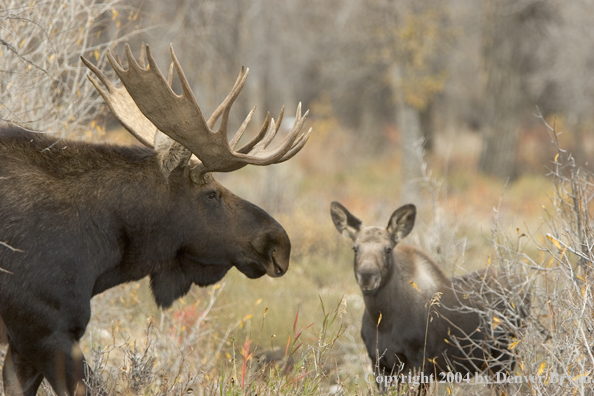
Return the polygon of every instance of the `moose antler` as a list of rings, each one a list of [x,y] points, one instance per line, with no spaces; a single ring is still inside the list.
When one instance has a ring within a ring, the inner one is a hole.
[[[141,112],[128,92],[124,87],[115,87],[109,80],[100,70],[87,59],[81,56],[82,62],[98,77],[107,90],[102,88],[100,84],[91,75],[87,75],[90,81],[101,95],[112,113],[118,120],[122,126],[130,132],[135,138],[148,147],[154,147],[154,141],[157,128]],[[141,55],[142,60],[144,56],[144,46]]]
[[[298,106],[295,122],[292,129],[278,147],[274,149],[267,148],[278,132],[284,109],[276,122],[268,115],[259,133],[249,142],[237,150],[235,149],[253,115],[255,107],[248,115],[231,141],[227,141],[227,127],[230,109],[245,83],[249,70],[242,69],[230,93],[206,122],[172,48],[170,47],[172,59],[182,86],[182,95],[177,95],[159,70],[147,45],[146,56],[149,64],[148,68],[144,68],[144,56],[141,55],[140,65],[134,58],[128,45],[124,48],[128,59],[128,70],[124,69],[120,61],[108,51],[107,56],[110,63],[120,78],[126,90],[114,87],[107,78],[86,60],[85,64],[95,73],[107,88],[107,92],[101,89],[95,79],[91,80],[116,116],[129,131],[140,140],[146,139],[147,133],[138,131],[156,128],[191,151],[202,162],[192,170],[201,174],[213,171],[230,172],[249,164],[266,165],[283,162],[295,155],[305,144],[311,132],[311,128],[305,133],[300,132],[308,114],[301,115],[301,105]],[[212,130],[217,119],[222,116],[221,125],[217,131]],[[151,127],[145,125],[150,119]],[[137,108],[132,111],[132,102]],[[143,44],[142,54],[146,48]]]

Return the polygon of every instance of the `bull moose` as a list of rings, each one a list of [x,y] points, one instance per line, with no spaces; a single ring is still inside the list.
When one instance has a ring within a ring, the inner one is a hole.
[[[160,307],[168,307],[194,284],[205,286],[218,282],[233,266],[251,279],[263,276],[279,277],[286,273],[289,263],[291,242],[283,227],[262,209],[236,196],[215,181],[210,172],[230,172],[250,164],[263,166],[288,160],[303,148],[311,131],[301,132],[307,113],[302,115],[299,105],[293,128],[276,148],[268,147],[279,129],[283,113],[276,122],[268,116],[258,134],[243,146],[237,145],[253,114],[253,109],[230,142],[226,136],[230,109],[245,83],[249,71],[243,69],[228,96],[206,122],[172,48],[171,55],[173,62],[166,80],[157,67],[148,47],[143,45],[140,60],[136,61],[126,44],[127,67],[108,51],[107,57],[124,87],[112,84],[101,71],[85,58],[81,59],[97,77],[88,76],[121,124],[144,145],[124,146],[61,140],[12,126],[0,131],[0,326],[0,336],[5,333],[9,345],[3,367],[4,390],[7,396],[34,395],[45,376],[58,396],[86,394],[84,383],[86,367],[78,342],[84,333],[91,315],[90,301],[93,296],[117,285],[149,276],[153,296]],[[170,88],[174,65],[183,90],[180,96]],[[217,130],[213,128],[220,117],[222,122]]]
[[[507,350],[513,336],[507,328],[488,325],[481,313],[488,303],[500,315],[507,315],[508,322],[518,325],[521,317],[526,315],[528,296],[522,297],[522,304],[515,305],[509,301],[505,301],[505,283],[499,281],[495,270],[476,271],[450,280],[431,258],[419,248],[398,243],[413,230],[417,208],[411,204],[402,206],[393,213],[386,228],[364,225],[339,202],[331,202],[331,217],[339,233],[353,241],[355,276],[364,296],[365,308],[362,322],[361,335],[377,375],[394,376],[400,372],[406,376],[411,371],[424,375],[425,383],[448,379],[447,373],[459,373],[466,378],[480,372],[494,373],[512,370],[514,366],[513,355]]]

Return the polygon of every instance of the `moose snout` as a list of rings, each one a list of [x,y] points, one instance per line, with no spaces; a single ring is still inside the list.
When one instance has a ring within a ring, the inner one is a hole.
[[[381,281],[381,275],[378,270],[358,270],[356,274],[357,281],[363,293],[372,293],[379,288]]]
[[[277,260],[275,256],[275,250],[273,250],[270,255],[270,261],[271,265],[266,268],[268,275],[272,277],[278,277],[283,276],[286,272],[288,268],[288,260]]]
[[[267,264],[264,264],[267,275],[271,277],[279,277],[284,275],[287,271],[289,266],[291,245],[289,238],[285,231],[281,228],[275,232],[269,240],[266,249],[268,256]]]

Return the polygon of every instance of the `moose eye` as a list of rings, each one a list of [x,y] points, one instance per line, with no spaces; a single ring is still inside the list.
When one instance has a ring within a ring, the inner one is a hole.
[[[212,200],[216,200],[217,198],[217,193],[214,191],[210,191],[212,192],[207,193],[207,199]]]
[[[393,249],[393,248],[388,246],[384,248],[384,253],[387,255],[391,254],[391,253]]]
[[[355,253],[357,253],[359,248],[358,246],[353,246],[352,249]]]

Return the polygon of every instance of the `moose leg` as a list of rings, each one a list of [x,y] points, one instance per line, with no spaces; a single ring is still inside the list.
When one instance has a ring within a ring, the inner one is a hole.
[[[85,361],[81,350],[77,343],[69,339],[67,340],[56,340],[55,345],[44,345],[45,350],[43,355],[45,359],[39,359],[37,365],[54,390],[57,395],[83,396],[87,394],[86,387],[83,381],[85,378]]]
[[[3,375],[4,391],[7,396],[35,396],[38,388],[43,379],[43,375],[36,369],[33,363],[15,351],[9,346],[4,360]]]
[[[67,334],[55,333],[49,336],[40,338],[26,344],[11,343],[5,361],[3,376],[6,390],[6,396],[34,396],[43,378],[47,379],[56,394],[62,396],[84,396],[87,392],[84,382],[85,364],[82,352],[74,339]]]

